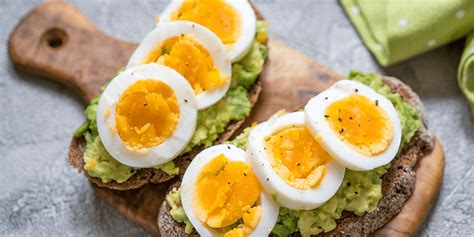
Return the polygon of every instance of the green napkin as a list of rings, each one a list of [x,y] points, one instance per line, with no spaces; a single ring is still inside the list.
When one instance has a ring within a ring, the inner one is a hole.
[[[430,1],[422,0],[340,0],[343,6],[367,46],[375,56],[381,65],[386,66],[398,62],[465,36],[474,30],[474,0],[434,0]]]
[[[463,53],[458,71],[458,82],[461,89],[469,100],[471,107],[471,111],[474,116],[474,34],[472,34],[468,37],[465,49]]]
[[[396,63],[466,36],[474,31],[474,0],[347,0],[340,0],[341,4],[366,45],[381,65],[386,66]],[[468,98],[474,112],[474,59],[472,49],[474,45],[474,39],[471,35],[461,61],[458,77],[460,87]]]

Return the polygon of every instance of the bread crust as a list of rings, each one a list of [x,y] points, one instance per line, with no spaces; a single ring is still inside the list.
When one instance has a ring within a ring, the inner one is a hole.
[[[405,146],[401,153],[391,162],[391,166],[383,176],[382,185],[382,192],[383,196],[374,211],[367,213],[362,216],[358,216],[350,212],[343,212],[342,217],[337,220],[337,225],[335,229],[326,233],[321,233],[316,236],[326,237],[331,236],[367,236],[374,232],[386,224],[396,215],[400,212],[404,204],[411,195],[414,189],[416,181],[415,172],[415,166],[418,160],[430,152],[434,147],[434,137],[432,133],[428,128],[425,110],[418,95],[407,85],[395,78],[391,77],[383,77],[383,83],[391,88],[395,92],[401,95],[404,100],[416,109],[422,122],[422,126]],[[180,237],[195,236],[199,236],[195,231],[190,236],[184,232],[184,224],[175,222],[170,213],[170,207],[165,200],[162,204],[158,215],[157,222],[161,236],[176,236]],[[170,187],[179,187],[179,181],[174,184]],[[300,233],[295,233],[291,236],[300,236]]]
[[[171,208],[166,200],[164,200],[159,210],[157,221],[158,228],[161,236],[187,237],[198,237],[199,235],[195,230],[190,234],[185,234],[185,224],[176,222],[172,217],[170,213]],[[171,185],[168,192],[174,188],[180,187],[181,181],[177,181]]]

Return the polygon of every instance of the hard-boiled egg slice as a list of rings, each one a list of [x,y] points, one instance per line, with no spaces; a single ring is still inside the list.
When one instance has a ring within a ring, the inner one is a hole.
[[[197,101],[198,109],[202,109],[210,106],[220,100],[226,94],[231,82],[231,64],[224,46],[217,36],[205,27],[192,22],[180,21],[159,24],[156,28],[147,35],[132,55],[128,63],[127,68],[154,62],[167,66],[175,70],[184,76],[191,85],[196,95]]]
[[[247,154],[253,169],[257,177],[267,192],[271,193],[281,205],[291,209],[307,210],[316,208],[322,205],[336,193],[344,178],[345,168],[337,163],[317,142],[310,133],[305,126],[304,116],[304,112],[295,112],[275,118],[254,127],[250,133],[247,146]]]
[[[276,204],[272,202],[271,198],[261,187],[253,172],[252,168],[246,159],[245,152],[235,146],[222,144],[208,148],[199,153],[192,161],[184,174],[181,185],[181,200],[185,213],[196,230],[201,236],[268,236],[277,221],[279,208]]]
[[[385,97],[377,93],[372,89],[359,82],[347,80],[341,80],[325,91],[312,98],[305,107],[305,114],[307,126],[323,147],[336,159],[342,164],[347,167],[354,170],[370,170],[388,163],[395,157],[400,146],[401,138],[401,126],[400,119],[396,110],[390,101]]]
[[[106,88],[100,98],[97,111],[97,124],[99,135],[106,150],[117,160],[126,165],[134,167],[151,167],[165,163],[176,157],[188,143],[194,132],[197,119],[197,107],[194,93],[188,82],[178,73],[170,68],[153,63],[139,66],[124,71],[114,78]]]
[[[160,22],[177,21],[182,20],[195,22],[206,27],[216,34],[222,41],[225,45],[229,53],[232,62],[238,61],[246,55],[250,49],[256,32],[256,15],[250,3],[246,0],[173,0],[160,16]]]

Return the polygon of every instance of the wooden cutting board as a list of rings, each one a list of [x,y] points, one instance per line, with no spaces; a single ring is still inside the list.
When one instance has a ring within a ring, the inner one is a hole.
[[[70,87],[86,102],[96,96],[101,86],[114,75],[117,70],[125,65],[137,44],[115,39],[105,34],[97,28],[75,8],[69,4],[61,1],[50,1],[38,6],[22,19],[11,34],[8,44],[9,55],[16,68],[47,78],[55,80]],[[269,60],[265,69],[261,76],[264,88],[259,101],[254,109],[248,122],[263,121],[276,111],[282,109],[291,109],[303,104],[311,97],[328,87],[342,77],[337,73],[277,41],[269,40],[270,49]],[[417,179],[415,191],[402,210],[391,222],[377,232],[376,235],[401,236],[414,235],[422,224],[439,190],[444,171],[444,156],[441,144],[437,139],[435,148],[432,153],[422,158],[417,165]],[[142,188],[130,191],[114,191],[93,186],[97,194],[128,219],[142,227],[154,235],[159,235],[156,223],[156,216],[169,184],[157,185],[149,184]]]

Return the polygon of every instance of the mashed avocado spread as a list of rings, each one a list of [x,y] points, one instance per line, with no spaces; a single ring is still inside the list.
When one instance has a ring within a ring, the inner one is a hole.
[[[328,201],[324,205],[312,210],[291,210],[284,207],[280,207],[278,222],[273,229],[272,233],[277,236],[287,236],[292,233],[299,231],[302,236],[307,236],[316,235],[322,232],[328,232],[332,230],[336,227],[336,220],[341,217],[343,211],[348,211],[360,216],[367,212],[373,211],[382,197],[382,177],[386,172],[390,165],[386,165],[370,171],[354,171],[346,169],[344,180],[336,194]],[[382,83],[382,76],[375,74],[366,74],[356,71],[352,71],[346,79],[358,81],[372,88],[389,99],[395,107],[400,117],[402,125],[402,143],[399,150],[411,139],[414,134],[421,126],[421,122],[415,109],[404,101],[400,95],[392,92],[390,88]],[[171,214],[176,221],[186,223],[186,233],[192,232],[192,228],[191,224],[184,214],[184,211],[180,204],[179,194],[179,189],[175,189],[167,195],[167,200],[172,208]],[[250,127],[245,129],[242,133],[229,143],[246,150],[248,136],[252,128]],[[280,110],[273,116],[279,116],[283,114]]]
[[[195,146],[202,145],[206,147],[211,145],[218,135],[223,132],[230,121],[236,121],[244,119],[250,112],[251,106],[248,96],[248,90],[253,84],[263,69],[264,64],[268,54],[268,47],[266,46],[268,30],[268,24],[264,21],[257,21],[256,32],[255,39],[250,50],[244,58],[239,61],[232,64],[232,81],[231,86],[225,97],[212,106],[204,110],[199,111],[196,129],[194,134],[190,142],[185,149],[184,152],[190,151]],[[109,155],[103,146],[97,132],[96,113],[100,95],[93,99],[85,110],[86,120],[76,131],[73,136],[77,137],[84,136],[86,143],[86,150],[84,154],[84,169],[89,175],[99,178],[105,183],[113,181],[120,183],[127,181],[139,169],[126,166],[118,162]],[[175,175],[179,173],[179,167],[176,167],[174,163],[172,161],[154,168],[160,169],[169,175]],[[105,89],[105,85],[101,92]]]

